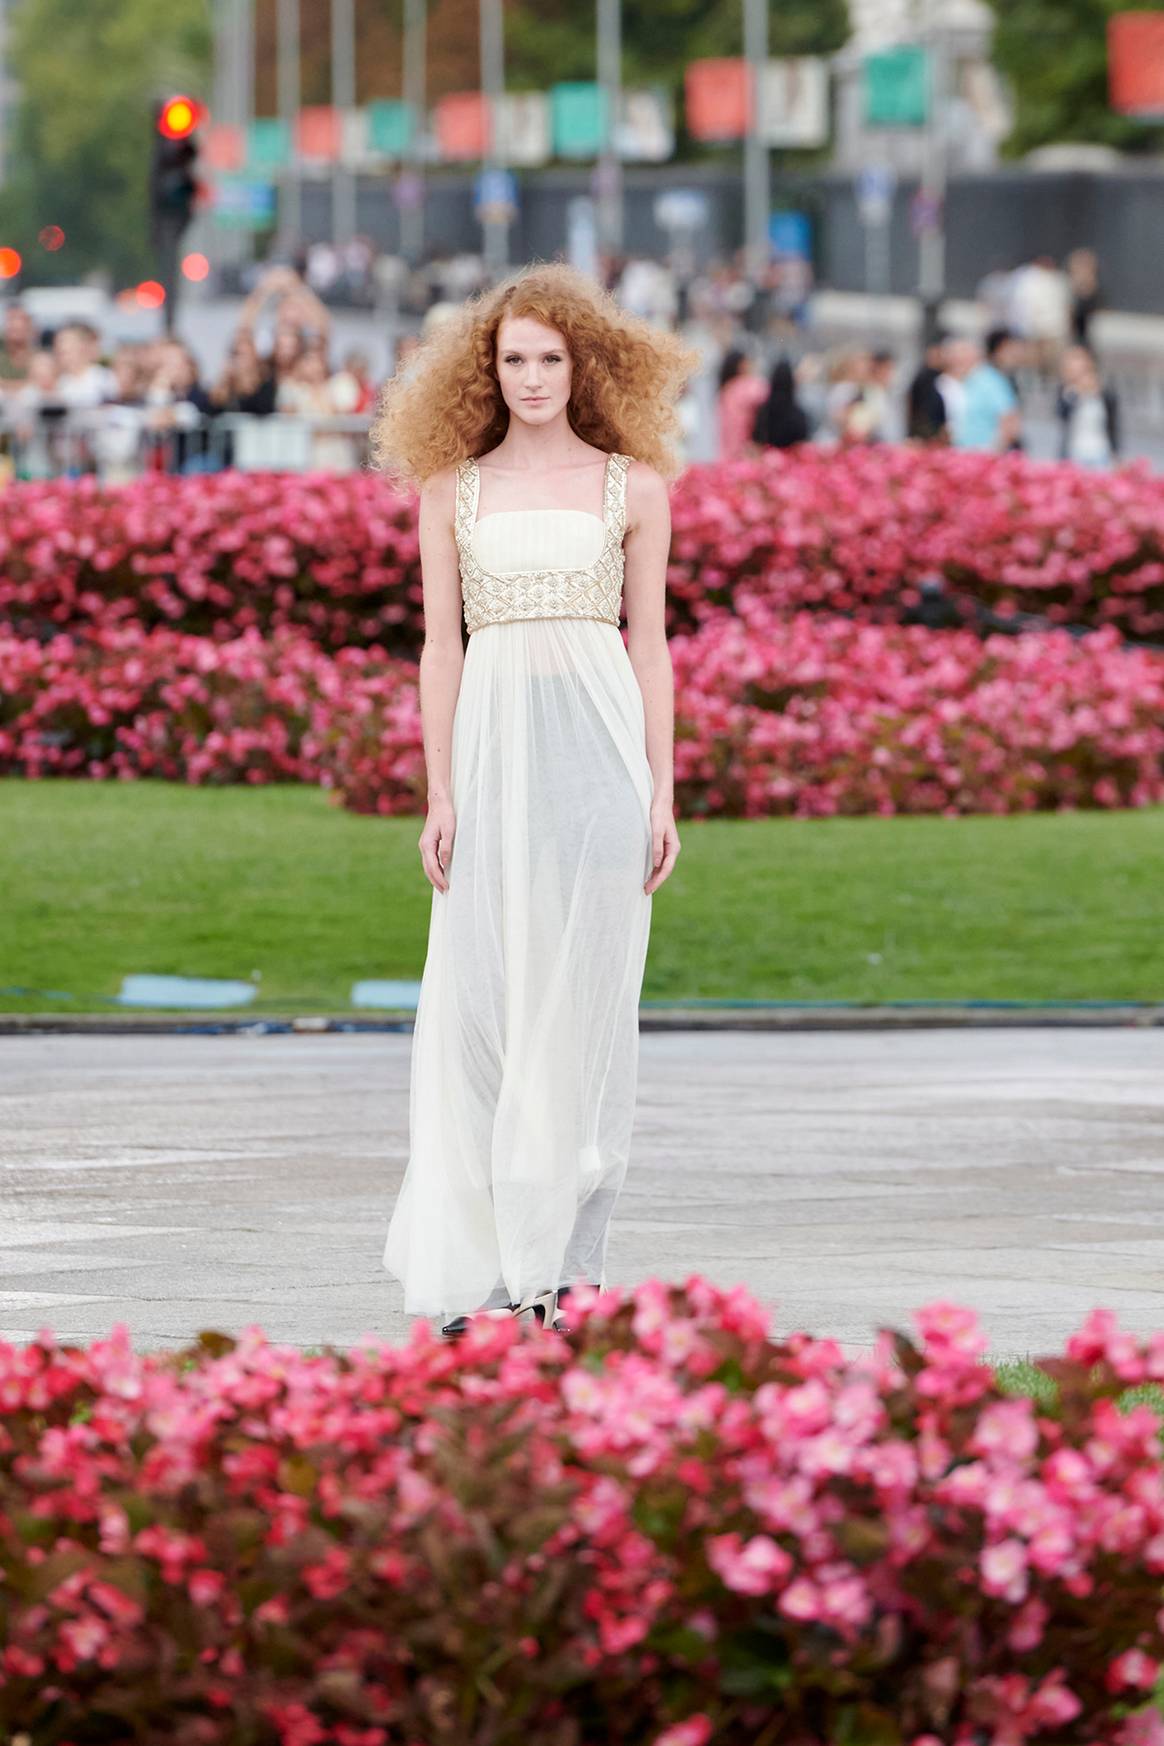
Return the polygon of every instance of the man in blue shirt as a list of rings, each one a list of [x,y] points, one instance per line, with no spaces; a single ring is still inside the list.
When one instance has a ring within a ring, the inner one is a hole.
[[[960,449],[1001,452],[1017,445],[1021,427],[1019,402],[1010,374],[1017,361],[1018,343],[1008,329],[996,327],[987,336],[985,357],[966,377],[952,429],[953,446]]]

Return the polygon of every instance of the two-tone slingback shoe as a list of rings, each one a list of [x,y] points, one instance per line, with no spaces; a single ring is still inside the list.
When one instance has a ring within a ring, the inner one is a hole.
[[[568,1299],[573,1288],[569,1286],[562,1286],[557,1290],[555,1309],[551,1324],[556,1332],[565,1335],[571,1334],[574,1330],[569,1321],[568,1312],[564,1307],[564,1300]],[[592,1284],[591,1289],[600,1290],[600,1286]]]
[[[557,1294],[555,1289],[543,1292],[528,1294],[518,1303],[510,1303],[502,1307],[479,1310],[473,1313],[497,1319],[529,1317],[538,1327],[543,1328],[554,1325]],[[461,1338],[468,1332],[471,1318],[468,1313],[454,1318],[440,1329],[442,1336],[448,1338]]]
[[[463,1337],[469,1330],[471,1318],[470,1314],[462,1314],[455,1317],[441,1328],[441,1335],[446,1338],[455,1339]],[[473,1314],[499,1319],[509,1318],[518,1310],[518,1305],[511,1303],[501,1307],[478,1310]]]

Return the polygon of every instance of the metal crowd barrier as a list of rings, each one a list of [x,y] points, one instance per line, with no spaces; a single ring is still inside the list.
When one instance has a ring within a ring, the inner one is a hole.
[[[0,483],[91,475],[109,483],[129,481],[148,473],[193,474],[235,469],[243,471],[356,471],[367,463],[370,420],[365,414],[305,417],[277,412],[266,416],[225,413],[206,418],[187,406],[174,426],[156,427],[146,422],[150,409],[112,403],[95,409],[48,408],[0,412]]]

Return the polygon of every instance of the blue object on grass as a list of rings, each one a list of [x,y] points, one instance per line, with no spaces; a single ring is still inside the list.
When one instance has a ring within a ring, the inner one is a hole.
[[[353,1006],[362,1007],[416,1010],[421,984],[417,981],[387,980],[369,979],[352,984],[350,998]]]
[[[214,1008],[245,1005],[254,1000],[257,990],[255,983],[238,980],[199,978],[170,975],[136,974],[123,977],[120,991],[114,998],[119,1004],[133,1006],[161,1006]]]

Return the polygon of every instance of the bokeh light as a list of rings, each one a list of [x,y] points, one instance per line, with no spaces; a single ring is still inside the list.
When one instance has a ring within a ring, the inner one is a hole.
[[[164,287],[157,281],[148,280],[142,282],[137,286],[136,295],[136,302],[140,307],[149,308],[158,308],[164,304],[166,295]]]
[[[51,252],[58,250],[63,246],[66,239],[63,229],[57,225],[47,225],[41,229],[38,235],[38,240],[45,249]]]
[[[195,251],[187,254],[182,260],[181,269],[184,277],[193,282],[200,282],[206,279],[210,270],[210,264],[207,257],[203,253]]]
[[[11,247],[0,247],[0,279],[11,279],[20,273],[22,265],[22,258],[18,251]]]

